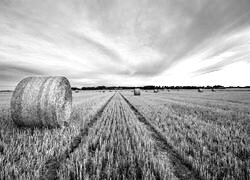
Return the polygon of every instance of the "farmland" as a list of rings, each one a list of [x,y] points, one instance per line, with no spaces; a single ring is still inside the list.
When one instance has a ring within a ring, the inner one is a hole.
[[[250,148],[249,143],[250,125],[250,91],[206,91],[199,93],[194,90],[182,90],[180,91],[161,91],[157,93],[142,91],[140,96],[136,96],[130,91],[103,92],[95,91],[82,91],[78,93],[73,93],[73,110],[70,123],[61,128],[53,129],[45,128],[41,129],[20,128],[15,126],[10,117],[10,103],[11,93],[0,93],[0,141],[2,149],[0,153],[0,179],[57,179],[183,179],[249,179],[250,169]]]

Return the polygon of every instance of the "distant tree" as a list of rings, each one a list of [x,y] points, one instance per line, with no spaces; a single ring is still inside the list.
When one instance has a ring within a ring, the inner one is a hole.
[[[76,87],[71,87],[71,90],[75,91],[76,90],[80,90],[80,88]]]
[[[145,89],[150,90],[155,89],[155,86],[149,85],[151,86],[145,86],[140,89],[144,89],[147,90]]]
[[[220,85],[216,85],[212,87],[215,89],[225,89],[225,87]]]

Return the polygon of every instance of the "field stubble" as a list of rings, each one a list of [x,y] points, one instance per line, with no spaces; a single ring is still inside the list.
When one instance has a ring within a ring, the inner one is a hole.
[[[56,157],[66,151],[68,144],[70,144],[72,138],[77,135],[81,126],[95,115],[97,110],[103,105],[112,94],[112,93],[103,94],[90,92],[92,93],[78,94],[72,97],[77,100],[73,104],[73,111],[71,121],[69,124],[62,128],[52,129],[45,128],[41,129],[36,128],[32,129],[28,128],[20,128],[15,125],[11,119],[10,114],[9,100],[11,96],[11,92],[4,95],[5,103],[1,103],[0,112],[0,143],[3,151],[0,155],[0,179],[31,179],[38,178],[45,162],[49,160],[52,157]]]
[[[158,150],[155,142],[151,137],[143,124],[139,122],[137,118],[128,105],[119,94],[116,94],[107,106],[99,120],[90,128],[88,137],[85,143],[74,152],[69,160],[62,167],[59,173],[66,179],[70,177],[74,179],[152,179],[176,179],[167,155]]]
[[[190,91],[166,92],[153,93],[143,92],[141,96],[134,96],[132,92],[125,91],[120,94],[111,92],[103,93],[91,91],[75,93],[73,97],[73,111],[70,123],[61,129],[39,129],[17,128],[10,119],[9,106],[10,94],[0,94],[0,98],[4,101],[0,102],[0,141],[3,148],[0,152],[0,178],[15,179],[36,179],[52,174],[51,178],[68,179],[177,179],[250,179],[250,165],[249,128],[250,112],[247,100],[250,96],[249,92],[209,92],[199,93]],[[53,167],[45,165],[53,159],[59,162]],[[66,157],[60,162],[62,156]]]
[[[227,110],[218,107],[206,106],[204,104],[209,103],[203,99],[203,104],[202,106],[201,101],[202,97],[199,97],[199,103],[195,103],[195,101],[192,97],[188,102],[188,96],[185,96],[185,91],[183,94],[177,93],[184,96],[182,102],[180,97],[174,93],[167,95],[163,93],[157,96],[153,96],[149,93],[145,93],[144,97],[134,97],[128,93],[124,93],[126,98],[137,108],[139,112],[163,133],[167,140],[181,155],[183,159],[191,164],[193,168],[197,170],[201,176],[205,179],[249,179],[250,168],[249,126],[250,117],[248,112],[244,110],[240,112],[238,110],[241,106],[245,107],[245,103],[235,104]],[[193,92],[192,96],[196,95]],[[217,95],[219,100],[220,95]],[[170,100],[166,97],[171,97]],[[200,94],[196,96],[202,96]]]

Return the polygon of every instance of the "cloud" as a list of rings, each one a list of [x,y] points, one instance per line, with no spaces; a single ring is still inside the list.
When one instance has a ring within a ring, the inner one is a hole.
[[[200,56],[201,59],[204,64],[200,69],[194,72],[197,75],[201,74],[210,73],[214,71],[218,71],[222,69],[224,67],[233,63],[242,61],[249,62],[249,60],[250,54],[248,50],[250,47],[250,28],[245,28],[247,29],[240,30],[225,35],[211,41],[204,46],[203,49],[200,49],[200,55],[196,53],[196,56]]]
[[[26,75],[65,75],[76,85],[93,84],[124,84],[128,85],[147,84],[156,82],[166,84],[166,76],[178,80],[183,78],[188,82],[193,83],[192,77],[202,77],[206,74],[211,75],[215,73],[224,71],[224,67],[240,62],[249,62],[250,2],[246,0],[214,0],[210,1],[192,0],[188,1],[182,0],[173,1],[167,0],[150,1],[146,0],[135,1],[111,0],[106,1],[98,0],[56,0],[52,1],[48,0],[41,1],[35,0],[1,0],[0,5],[0,55],[1,73],[0,82],[3,88],[7,79],[13,84]],[[200,83],[212,83],[210,79],[209,82],[201,80]]]
[[[0,63],[0,83],[0,89],[4,89],[8,88],[9,89],[13,89],[14,86],[16,86],[17,82],[21,80],[24,77],[37,75],[36,76],[44,75],[43,71],[42,73],[37,67],[36,70],[33,66],[32,68],[20,66],[21,65],[11,65],[4,63]]]
[[[35,69],[32,67],[33,68],[20,67],[12,65],[7,65],[1,64],[0,71],[2,72],[0,73],[5,72],[14,71],[24,73],[24,74],[26,73],[28,74],[41,75],[44,73],[38,70],[39,69]]]

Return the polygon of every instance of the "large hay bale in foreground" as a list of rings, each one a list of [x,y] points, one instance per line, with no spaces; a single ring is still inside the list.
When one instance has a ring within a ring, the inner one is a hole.
[[[52,127],[59,127],[65,123],[69,121],[71,113],[72,105],[72,93],[69,81],[64,77],[28,77],[19,82],[15,89],[12,96],[11,103],[11,116],[13,120],[17,125],[33,127],[37,126],[39,127],[43,126]]]
[[[140,96],[140,89],[136,88],[135,90],[134,88],[134,95],[136,96]]]

